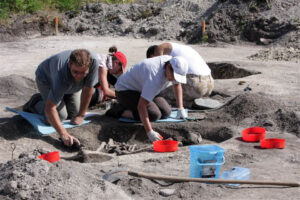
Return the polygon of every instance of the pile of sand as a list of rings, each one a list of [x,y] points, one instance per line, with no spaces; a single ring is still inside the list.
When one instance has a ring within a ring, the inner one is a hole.
[[[0,78],[0,98],[13,98],[17,99],[31,96],[31,95],[37,91],[35,81],[26,77],[18,75],[13,74],[8,76]]]
[[[248,58],[252,60],[260,60],[265,61],[269,60],[284,61],[293,61],[297,63],[299,62],[300,58],[300,49],[295,49],[292,47],[288,48],[270,48],[265,50],[261,50],[257,53],[250,56]]]
[[[4,164],[0,163],[0,198],[3,199],[130,199],[120,188],[109,183],[102,179],[103,174],[100,173],[100,169],[94,168],[89,165],[85,165],[74,162],[67,162],[62,160],[54,164],[49,163],[49,162],[37,159],[34,154],[28,155],[21,155],[21,158],[12,160]]]

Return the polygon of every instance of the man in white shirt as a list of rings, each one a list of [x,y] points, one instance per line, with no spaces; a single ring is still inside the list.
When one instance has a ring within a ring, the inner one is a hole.
[[[115,86],[117,99],[126,110],[122,113],[122,117],[132,118],[137,120],[141,120],[148,136],[151,141],[161,140],[162,136],[157,132],[152,129],[150,122],[161,118],[165,118],[169,116],[171,112],[171,108],[164,98],[157,96],[160,92],[166,88],[170,82],[186,83],[186,74],[188,70],[188,65],[186,60],[181,57],[173,57],[165,55],[149,59],[146,59],[135,65],[119,78]],[[180,83],[174,90],[177,101],[178,109],[177,118],[186,118],[187,116],[184,110],[182,98],[182,89]]]
[[[182,86],[183,92],[184,106],[189,108],[193,105],[194,99],[200,98],[202,97],[206,97],[210,95],[214,87],[214,80],[211,75],[211,71],[209,67],[199,54],[199,53],[189,46],[175,43],[163,43],[159,45],[154,45],[148,48],[146,56],[149,58],[162,55],[180,56],[186,59],[188,63],[187,82],[186,84]],[[171,87],[168,87],[166,90],[162,91],[161,96],[165,97],[168,102],[174,104],[175,100]]]

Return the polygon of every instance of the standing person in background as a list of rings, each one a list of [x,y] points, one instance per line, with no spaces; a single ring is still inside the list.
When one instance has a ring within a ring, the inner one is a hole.
[[[90,103],[90,106],[92,106],[99,103],[109,99],[115,99],[116,97],[115,91],[109,88],[111,87],[108,86],[112,85],[114,86],[117,81],[118,77],[122,75],[125,71],[125,70],[127,63],[127,59],[125,55],[121,52],[117,51],[117,47],[113,46],[109,48],[109,53],[108,55],[102,54],[97,54],[97,57],[99,65],[99,81],[95,87],[96,88],[93,94],[92,99]]]
[[[68,133],[66,129],[62,125],[61,121],[67,119],[71,119],[71,123],[78,125],[82,123],[93,93],[94,87],[98,80],[98,61],[95,56],[85,49],[79,49],[72,51],[70,50],[61,52],[46,59],[39,65],[35,73],[36,75],[36,83],[42,99],[42,100],[34,103],[33,98],[25,105],[28,107],[33,108],[39,114],[44,114],[48,122],[53,126],[60,136],[66,146],[71,146],[74,144],[80,145],[79,140]],[[25,107],[22,109],[26,110]]]
[[[211,71],[209,67],[199,54],[199,53],[189,46],[175,43],[163,43],[159,45],[154,45],[149,47],[146,54],[147,58],[163,55],[180,56],[186,59],[188,63],[187,82],[186,84],[182,86],[184,103],[185,107],[191,108],[193,104],[195,99],[203,97],[206,97],[210,95],[214,87],[214,80],[211,75]],[[168,102],[175,103],[175,99],[170,86],[166,90],[162,91],[161,96],[165,97]],[[173,86],[176,88],[180,83],[176,84]]]
[[[135,119],[136,120],[141,120],[143,124],[148,137],[151,141],[162,140],[162,136],[157,132],[152,129],[150,122],[163,118],[167,118],[171,112],[171,108],[164,98],[157,95],[172,81],[175,81],[179,83],[186,83],[186,74],[188,69],[187,62],[183,57],[173,57],[165,55],[149,59],[146,59],[135,65],[119,78],[116,85],[116,95],[120,104],[125,110],[120,113],[122,117]],[[187,116],[183,107],[181,88],[180,84],[174,92],[177,99],[178,107],[177,118],[186,118]]]

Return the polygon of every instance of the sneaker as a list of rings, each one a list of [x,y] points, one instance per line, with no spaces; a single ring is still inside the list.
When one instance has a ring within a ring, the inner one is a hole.
[[[39,93],[34,94],[31,98],[30,98],[28,102],[26,102],[23,106],[23,111],[33,113],[37,113],[37,112],[34,107],[36,104],[38,102],[43,100],[41,94]]]

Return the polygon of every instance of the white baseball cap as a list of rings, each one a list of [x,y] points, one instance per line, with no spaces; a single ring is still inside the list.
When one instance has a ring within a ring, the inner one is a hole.
[[[170,63],[172,67],[174,73],[174,77],[177,82],[186,84],[186,75],[188,71],[188,63],[185,58],[184,58],[180,56],[174,56],[170,61]]]

